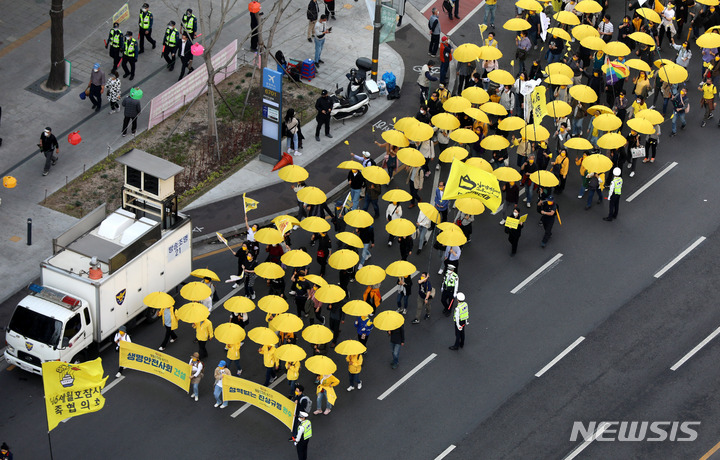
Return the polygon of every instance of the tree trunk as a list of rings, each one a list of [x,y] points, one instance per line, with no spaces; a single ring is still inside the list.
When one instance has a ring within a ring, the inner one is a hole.
[[[49,76],[46,85],[49,90],[61,90],[65,88],[64,34],[63,23],[63,18],[64,14],[63,7],[63,0],[52,0],[51,9],[49,13],[51,20],[51,66]]]
[[[206,51],[204,56],[208,77],[208,94],[207,92],[208,100],[207,102],[208,106],[208,136],[216,136],[216,110],[215,99],[214,84],[213,86],[215,72],[211,60],[211,54]]]

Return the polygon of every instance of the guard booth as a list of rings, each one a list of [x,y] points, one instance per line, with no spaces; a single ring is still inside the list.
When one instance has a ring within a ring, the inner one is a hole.
[[[174,177],[185,169],[173,163],[138,149],[131,150],[115,160],[124,166],[124,184],[122,188],[122,208],[135,214],[136,218],[148,217],[160,220],[162,230],[170,229],[182,221],[184,217],[178,214],[178,204],[174,186]]]

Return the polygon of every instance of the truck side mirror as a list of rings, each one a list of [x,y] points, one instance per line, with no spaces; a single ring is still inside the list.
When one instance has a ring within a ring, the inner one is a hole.
[[[63,349],[68,348],[69,344],[70,338],[66,337],[63,337],[61,344],[61,349]]]

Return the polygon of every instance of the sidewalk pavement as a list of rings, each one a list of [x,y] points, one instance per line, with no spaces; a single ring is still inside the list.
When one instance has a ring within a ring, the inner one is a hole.
[[[37,24],[41,16],[12,32],[13,36],[0,35],[0,42],[12,41],[12,49],[3,53],[4,46],[0,46],[0,78],[4,89],[1,104],[5,110],[0,134],[4,139],[0,161],[1,176],[13,175],[19,183],[15,189],[0,189],[0,230],[4,236],[0,243],[0,273],[4,281],[0,289],[0,303],[38,277],[39,263],[51,254],[51,241],[74,223],[75,219],[43,207],[40,202],[122,145],[126,139],[120,136],[122,114],[109,115],[105,98],[102,112],[94,113],[87,101],[80,101],[78,95],[85,87],[92,64],[97,61],[107,70],[111,61],[102,43],[108,31],[104,24],[113,14],[117,6],[100,0],[77,0],[77,6],[64,20],[67,58],[73,62],[73,78],[80,80],[55,102],[26,90],[34,82],[45,79],[48,67],[45,60],[38,62],[37,56],[47,56],[50,44],[49,28]],[[331,21],[333,31],[326,42],[323,52],[324,65],[311,84],[320,88],[334,89],[336,83],[346,85],[345,74],[360,56],[370,57],[372,38],[371,20],[363,2],[336,2],[337,21]],[[147,125],[150,99],[175,83],[179,71],[167,72],[159,54],[161,44],[154,50],[148,49],[140,56],[134,81],[123,80],[123,92],[127,93],[132,85],[141,87],[145,93],[143,112],[139,119],[139,130]],[[272,53],[279,49],[289,58],[306,59],[314,56],[314,44],[306,41],[307,20],[305,16],[306,4],[305,0],[295,0],[288,8],[276,31]],[[47,177],[41,176],[44,159],[35,146],[44,126],[51,126],[60,144],[60,158]],[[235,38],[243,39],[251,29],[245,4],[239,4],[231,13],[217,45],[219,49]],[[344,124],[332,122],[335,143],[341,142],[355,129],[387,108],[389,101],[377,99],[371,102],[370,112],[360,119],[347,120]],[[379,74],[391,69],[402,83],[403,58],[384,43],[381,47]],[[155,18],[153,37],[161,40],[166,24],[173,17],[163,2],[150,2]],[[306,164],[332,147],[326,138],[319,144],[308,134],[300,164]],[[131,17],[120,28],[137,32],[136,16],[142,1],[131,1],[130,6]],[[83,138],[82,144],[73,147],[66,142],[67,134],[78,130]],[[24,2],[16,2],[7,6],[8,14],[21,15]],[[33,221],[32,245],[28,247],[25,236],[27,218]],[[241,65],[252,61],[255,54],[244,50],[237,57]],[[258,177],[259,161],[247,166],[251,176]],[[221,198],[221,189],[205,198],[207,204]],[[313,123],[304,132],[314,134]],[[265,185],[259,180],[254,187]]]

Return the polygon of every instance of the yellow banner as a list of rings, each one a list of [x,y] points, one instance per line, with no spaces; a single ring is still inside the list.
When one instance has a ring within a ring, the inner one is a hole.
[[[58,361],[51,361],[42,363],[43,383],[48,424],[48,431],[54,429],[61,421],[76,416],[98,411],[104,407],[105,399],[100,392],[104,388],[107,377],[103,378],[103,371],[101,358],[79,364],[70,364]]]
[[[125,3],[113,16],[113,22],[121,23],[129,18],[129,10],[128,3]]]
[[[546,104],[546,88],[542,86],[536,86],[533,90],[531,94],[531,103],[533,118],[533,123],[536,125],[540,125],[544,116],[548,115]]]
[[[513,229],[517,229],[521,220],[509,217],[507,217],[505,222],[505,226],[510,228]]]
[[[188,363],[163,353],[131,342],[121,341],[119,353],[119,365],[123,367],[141,371],[156,375],[178,386],[189,393],[190,384],[191,367]]]
[[[223,379],[223,401],[242,401],[250,404],[268,413],[278,419],[292,431],[295,414],[296,404],[282,394],[259,383],[231,376],[225,376]]]
[[[502,198],[498,180],[493,174],[476,167],[468,165],[456,159],[452,161],[452,165],[443,195],[443,200],[451,200],[459,198],[468,197],[479,199],[490,209],[494,212],[501,204]]]
[[[249,211],[250,210],[256,209],[259,203],[255,200],[250,198],[247,198],[244,193],[243,195],[244,207],[245,212]]]

